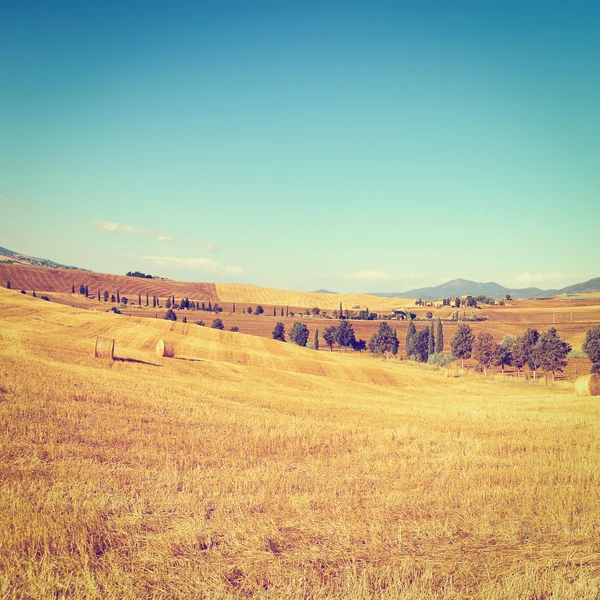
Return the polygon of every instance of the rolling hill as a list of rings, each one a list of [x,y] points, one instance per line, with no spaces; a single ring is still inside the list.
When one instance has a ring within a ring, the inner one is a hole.
[[[571,294],[600,291],[600,278],[594,278],[582,283],[575,284],[561,289],[548,289],[544,290],[536,287],[520,288],[507,288],[495,282],[482,283],[458,278],[437,286],[414,289],[405,292],[393,293],[373,293],[373,295],[385,297],[418,298],[426,300],[436,300],[444,298],[469,295],[474,296],[484,295],[496,299],[504,299],[508,293],[513,299],[523,299],[553,296],[563,294]]]

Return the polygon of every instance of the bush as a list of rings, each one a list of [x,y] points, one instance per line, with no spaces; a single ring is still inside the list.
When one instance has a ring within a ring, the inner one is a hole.
[[[199,321],[195,321],[195,324],[199,326],[205,326],[205,322],[202,320],[197,320]]]
[[[215,329],[222,330],[224,329],[224,325],[221,319],[219,318],[215,318],[212,323],[211,328]]]
[[[263,314],[264,312],[264,310],[262,306],[260,305],[258,305],[255,310],[255,314],[258,315]]]
[[[285,335],[284,324],[281,322],[277,322],[272,333],[272,339],[280,341],[285,342]]]
[[[50,298],[46,295],[42,295],[41,298],[41,300],[48,301],[50,301]]]
[[[231,326],[230,329],[231,332],[239,332],[239,327],[234,325],[235,326]]]
[[[164,316],[164,319],[173,321],[177,321],[177,316],[175,312],[172,308],[168,308]]]
[[[20,293],[22,294],[26,294],[26,291],[25,290],[21,290]]]
[[[428,356],[427,364],[431,365],[444,366],[453,362],[456,359],[452,356],[446,357],[441,353],[434,353]]]
[[[111,307],[112,312],[116,314],[122,314],[120,310],[116,307]]]
[[[427,319],[431,319],[433,317],[433,313],[431,311],[427,311],[426,313],[426,317]]]

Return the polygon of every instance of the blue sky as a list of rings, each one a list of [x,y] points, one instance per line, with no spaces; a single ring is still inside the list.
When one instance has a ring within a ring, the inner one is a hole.
[[[230,281],[298,290],[400,291],[461,277],[513,286],[558,287],[600,275],[600,76],[600,4],[592,2],[106,2],[2,2],[0,8],[0,246],[99,271],[116,273],[137,270],[188,281]]]

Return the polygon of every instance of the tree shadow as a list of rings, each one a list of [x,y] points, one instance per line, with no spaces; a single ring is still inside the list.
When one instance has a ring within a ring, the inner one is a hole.
[[[157,364],[144,361],[138,359],[118,357],[114,356],[113,360],[117,362],[123,362],[141,364],[149,366],[158,367],[162,367],[162,365]]]
[[[205,360],[201,359],[191,358],[179,357],[175,357],[176,360],[190,361],[195,362],[206,362]]]

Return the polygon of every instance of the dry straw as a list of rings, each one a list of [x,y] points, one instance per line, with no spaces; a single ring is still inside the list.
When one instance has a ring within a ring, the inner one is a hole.
[[[114,339],[101,337],[97,336],[96,340],[94,354],[94,358],[108,358],[113,359],[114,355]]]
[[[156,348],[156,352],[158,356],[163,357],[173,358],[175,355],[175,343],[171,341],[167,341],[160,339],[157,343]]]
[[[600,396],[600,375],[596,374],[590,374],[576,379],[575,386],[575,391],[578,396]]]

